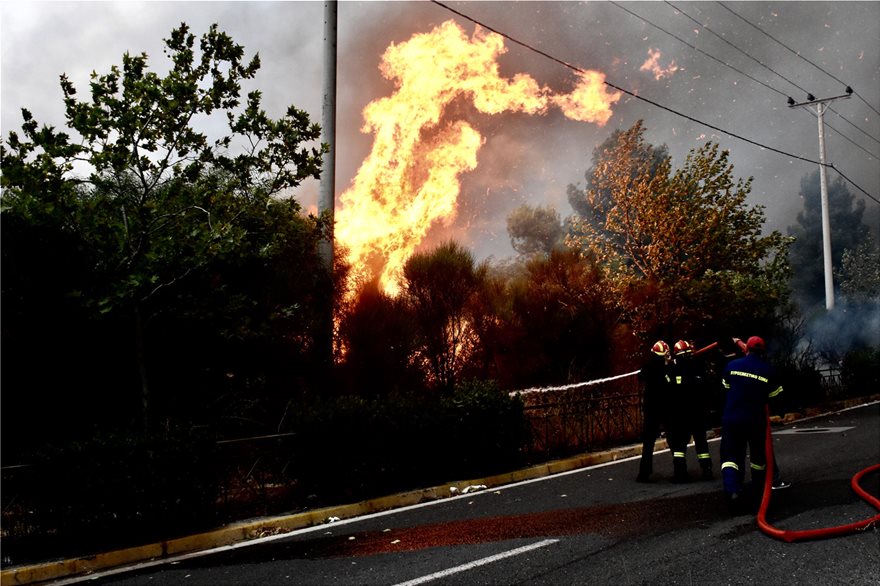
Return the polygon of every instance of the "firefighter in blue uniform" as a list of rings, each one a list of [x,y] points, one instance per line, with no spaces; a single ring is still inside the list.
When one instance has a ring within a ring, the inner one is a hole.
[[[669,382],[667,378],[667,366],[670,356],[669,346],[664,340],[659,340],[652,346],[650,356],[637,375],[644,386],[642,410],[643,414],[642,441],[643,443],[638,474],[636,478],[636,482],[649,482],[653,469],[653,454],[656,440],[660,434],[660,429],[666,422],[666,409],[669,398]]]
[[[724,490],[732,507],[736,508],[741,504],[745,472],[745,457],[748,449],[752,483],[757,490],[757,497],[762,493],[767,464],[765,451],[767,418],[767,408],[770,400],[778,396],[783,390],[774,368],[764,359],[765,341],[757,336],[753,336],[746,342],[746,355],[729,363],[725,369],[721,382],[726,390],[726,401],[722,417],[721,466]],[[776,480],[774,488],[783,487]]]
[[[708,422],[708,396],[702,375],[693,355],[693,346],[685,340],[679,340],[674,347],[674,361],[670,368],[669,377],[674,397],[669,418],[671,429],[667,431],[673,458],[673,482],[686,482],[690,480],[687,470],[687,444],[693,436],[698,463],[702,471],[702,479],[707,480],[713,479],[712,462],[706,434]]]

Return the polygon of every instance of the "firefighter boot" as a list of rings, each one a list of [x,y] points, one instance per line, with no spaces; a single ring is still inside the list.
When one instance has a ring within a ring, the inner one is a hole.
[[[690,481],[690,478],[687,471],[687,463],[685,458],[681,457],[673,457],[673,464],[674,468],[672,481],[675,483],[686,483]]]
[[[712,468],[712,463],[710,459],[701,459],[700,464],[702,471],[702,480],[713,480],[714,476]]]

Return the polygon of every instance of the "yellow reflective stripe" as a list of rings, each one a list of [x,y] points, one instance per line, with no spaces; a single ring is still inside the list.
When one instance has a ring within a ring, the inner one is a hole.
[[[729,389],[731,388],[729,383],[724,379],[721,380],[722,384],[725,389]]]
[[[684,458],[686,457],[686,453],[684,452],[673,452],[673,457],[676,458]]]
[[[774,397],[778,395],[783,391],[783,387],[781,386],[778,387],[778,388],[769,394],[769,395],[770,398]]]
[[[726,468],[731,468],[738,471],[739,467],[736,463],[732,462],[723,462],[721,466],[722,470]]]
[[[676,380],[676,384],[680,385],[682,382],[682,377],[680,376],[676,376],[675,378]]]
[[[742,371],[731,371],[730,374],[735,376],[739,376],[747,378],[755,379],[761,382],[770,382],[767,378],[756,374]]]
[[[697,455],[698,460],[699,459],[710,459],[711,457],[712,456],[708,453],[701,453]]]
[[[752,463],[750,465],[751,469],[759,471],[765,470],[766,469],[766,465],[759,465]]]

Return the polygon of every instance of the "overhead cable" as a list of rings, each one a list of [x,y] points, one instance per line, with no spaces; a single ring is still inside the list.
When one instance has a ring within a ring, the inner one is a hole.
[[[654,27],[693,49],[740,74],[781,95],[791,100],[784,92],[759,80],[723,61],[716,58],[710,54],[695,47],[686,41],[674,34],[653,23],[615,2],[611,1],[610,3],[631,15]],[[831,124],[826,121],[826,126],[845,140],[849,142],[876,160],[880,157],[857,143]],[[808,92],[796,84],[762,63],[756,59],[752,58],[765,68],[794,85],[806,93]],[[689,18],[698,24],[701,24],[693,19],[669,2],[665,2],[670,6],[681,14]],[[723,40],[744,54],[750,57],[750,55],[724,39]],[[838,114],[843,120],[851,124],[851,122]],[[830,110],[836,114],[838,113],[832,109]],[[869,134],[868,136],[873,139]]]
[[[722,7],[747,24],[754,28],[792,53],[821,71],[846,87],[851,87],[847,83],[841,80],[837,77],[801,54],[767,32],[761,27],[751,22],[721,2],[719,0],[718,4]],[[855,95],[861,99],[863,103],[880,116],[880,111],[879,111],[854,90]]]
[[[609,3],[617,7],[631,15],[641,20],[647,24],[674,38],[688,47],[729,68],[759,84],[779,94],[784,97],[789,97],[785,93],[750,75],[738,69],[732,65],[706,52],[678,36],[671,32],[664,29],[658,25],[649,21],[628,9],[618,2],[610,1]]]
[[[827,108],[833,113],[852,126],[857,130],[863,134],[868,138],[880,144],[880,139],[876,138],[848,119],[843,116],[831,107]]]
[[[670,6],[680,14],[698,25],[731,47],[781,78],[800,90],[805,94],[812,94],[810,92],[764,63],[760,60],[746,52],[711,29],[706,25],[701,23],[667,0],[664,0],[666,4]]]
[[[880,199],[878,199],[869,193],[864,189],[857,184],[848,177],[838,168],[832,163],[829,166],[836,172],[846,181],[852,185],[864,194],[875,202],[880,203]]]
[[[826,122],[825,125],[836,132],[843,138],[876,160],[880,159],[880,156],[868,150],[851,139],[832,126]],[[850,122],[836,111],[829,107],[828,110],[835,114],[846,122]],[[865,133],[868,137],[874,139],[872,140],[878,141],[873,137]]]
[[[683,16],[687,18],[731,47],[800,90],[805,94],[812,95],[812,93],[799,85],[760,60],[726,39],[721,35],[702,23],[693,18],[668,0],[663,1]],[[872,140],[879,143],[880,141],[846,118],[832,108],[828,109],[854,128]],[[833,131],[837,132],[840,136],[876,159],[880,157],[864,148],[856,143],[840,131],[832,126],[828,125]],[[740,15],[736,15],[740,18],[744,20]]]
[[[842,177],[873,200],[880,204],[880,201],[869,194],[863,189],[851,181],[830,163],[824,163],[809,158],[784,151],[758,142],[700,120],[618,86],[606,80],[602,83],[634,98],[706,127],[753,145],[789,157],[836,170]],[[438,0],[429,0],[433,3],[448,11],[461,17],[512,42],[578,73],[585,74],[585,70],[547,53],[535,47],[517,39],[482,22],[449,6]]]
[[[679,13],[717,37],[733,48],[808,95],[813,95],[809,91],[803,88],[793,81],[784,76],[726,39],[708,27],[690,16],[670,2],[664,2]],[[880,159],[877,155],[859,144],[831,124],[826,122],[826,126],[845,140],[875,159]],[[781,95],[788,97],[780,90],[756,79],[723,61],[719,60],[704,51],[699,51],[703,54]],[[610,3],[680,41],[690,47],[695,48],[677,36],[654,24],[635,13],[612,1]],[[829,108],[832,112],[870,138],[875,141],[880,142],[875,138],[838,113],[833,108]]]

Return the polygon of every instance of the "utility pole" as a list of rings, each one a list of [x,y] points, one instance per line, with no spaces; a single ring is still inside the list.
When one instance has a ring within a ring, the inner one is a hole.
[[[329,149],[323,160],[318,206],[319,216],[328,222],[328,235],[318,243],[318,255],[333,283],[334,250],[336,129],[337,50],[337,0],[325,0],[324,5],[323,83],[322,128],[321,142],[328,145]],[[325,301],[324,313],[316,343],[323,366],[329,373],[333,363],[334,296],[332,292]]]
[[[853,92],[852,88],[847,87],[844,95],[821,99],[817,99],[810,93],[806,102],[797,103],[789,96],[788,103],[790,108],[803,106],[807,107],[815,105],[818,122],[819,148],[820,189],[821,197],[821,215],[823,239],[823,257],[826,310],[834,310],[834,297],[830,223],[825,152],[824,113],[834,100],[850,98]]]
[[[323,57],[324,72],[323,80],[322,127],[321,142],[329,145],[329,150],[323,160],[318,207],[319,215],[327,218],[330,224],[330,231],[327,239],[321,242],[319,251],[327,269],[332,271],[334,251],[335,178],[336,138],[336,97],[337,75],[337,0],[325,0],[324,5],[324,34]]]

